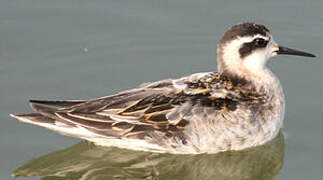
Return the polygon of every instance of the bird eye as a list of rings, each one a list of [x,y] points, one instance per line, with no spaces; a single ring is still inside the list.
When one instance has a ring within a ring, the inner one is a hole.
[[[256,38],[254,41],[255,45],[259,47],[265,47],[267,45],[267,41],[262,38]]]

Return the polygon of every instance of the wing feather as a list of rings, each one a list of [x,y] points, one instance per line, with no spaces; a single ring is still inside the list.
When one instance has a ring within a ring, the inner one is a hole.
[[[63,107],[67,107],[75,105],[86,102],[86,100],[70,100],[58,101],[42,100],[29,100],[30,103],[47,105],[54,106]]]
[[[180,141],[185,142],[185,136],[183,133],[186,127],[195,121],[208,120],[213,121],[226,118],[220,116],[227,111],[235,111],[239,100],[250,101],[250,99],[244,99],[243,90],[238,88],[234,88],[228,80],[222,77],[217,73],[201,73],[174,80],[166,80],[144,85],[132,90],[125,91],[115,95],[95,99],[72,101],[46,101],[32,100],[31,107],[42,116],[86,129],[91,132],[102,136],[106,136],[112,138],[145,138],[146,136],[155,137],[169,137],[176,136]],[[46,106],[44,105],[56,106],[56,108]],[[252,97],[249,93],[247,97]]]

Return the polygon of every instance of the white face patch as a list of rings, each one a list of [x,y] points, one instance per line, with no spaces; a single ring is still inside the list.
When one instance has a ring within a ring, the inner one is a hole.
[[[255,73],[259,73],[264,67],[268,59],[276,55],[278,53],[275,53],[276,49],[277,49],[277,45],[271,36],[270,40],[267,45],[266,48],[258,49],[254,51],[249,55],[245,57],[242,61],[243,61],[243,66],[250,71]],[[268,36],[267,39],[268,40],[269,40]]]
[[[275,52],[277,49],[277,45],[274,41],[272,36],[265,36],[258,34],[254,36],[240,37],[224,45],[222,51],[222,56],[221,58],[225,67],[233,72],[240,73],[240,71],[238,71],[243,69],[251,72],[257,74],[261,71],[262,71],[264,67],[267,60],[271,57],[277,54]],[[239,51],[240,49],[245,43],[249,43],[253,41],[258,38],[261,38],[267,41],[269,41],[266,47],[255,50],[253,52],[242,59]]]

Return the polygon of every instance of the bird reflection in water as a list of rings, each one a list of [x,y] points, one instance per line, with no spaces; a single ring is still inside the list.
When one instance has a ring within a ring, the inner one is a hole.
[[[276,138],[264,145],[240,151],[225,152],[216,154],[182,155],[162,154],[127,150],[123,149],[96,146],[86,141],[83,141],[71,147],[34,159],[15,170],[12,175],[16,177],[27,177],[40,176],[44,180],[61,180],[65,179],[72,180],[85,179],[96,180],[111,179],[115,180],[128,179],[142,179],[159,180],[163,179],[208,180],[227,180],[258,179],[256,180],[276,179],[283,165],[284,151],[284,138],[281,132]]]

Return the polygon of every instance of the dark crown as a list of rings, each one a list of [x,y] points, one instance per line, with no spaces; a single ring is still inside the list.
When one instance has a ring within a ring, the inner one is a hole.
[[[232,27],[227,31],[226,31],[224,35],[221,39],[220,42],[221,44],[227,42],[232,41],[230,40],[236,39],[239,35],[239,37],[252,36],[258,34],[265,36],[271,32],[264,26],[265,25],[255,23],[248,22],[244,23],[238,24]]]

